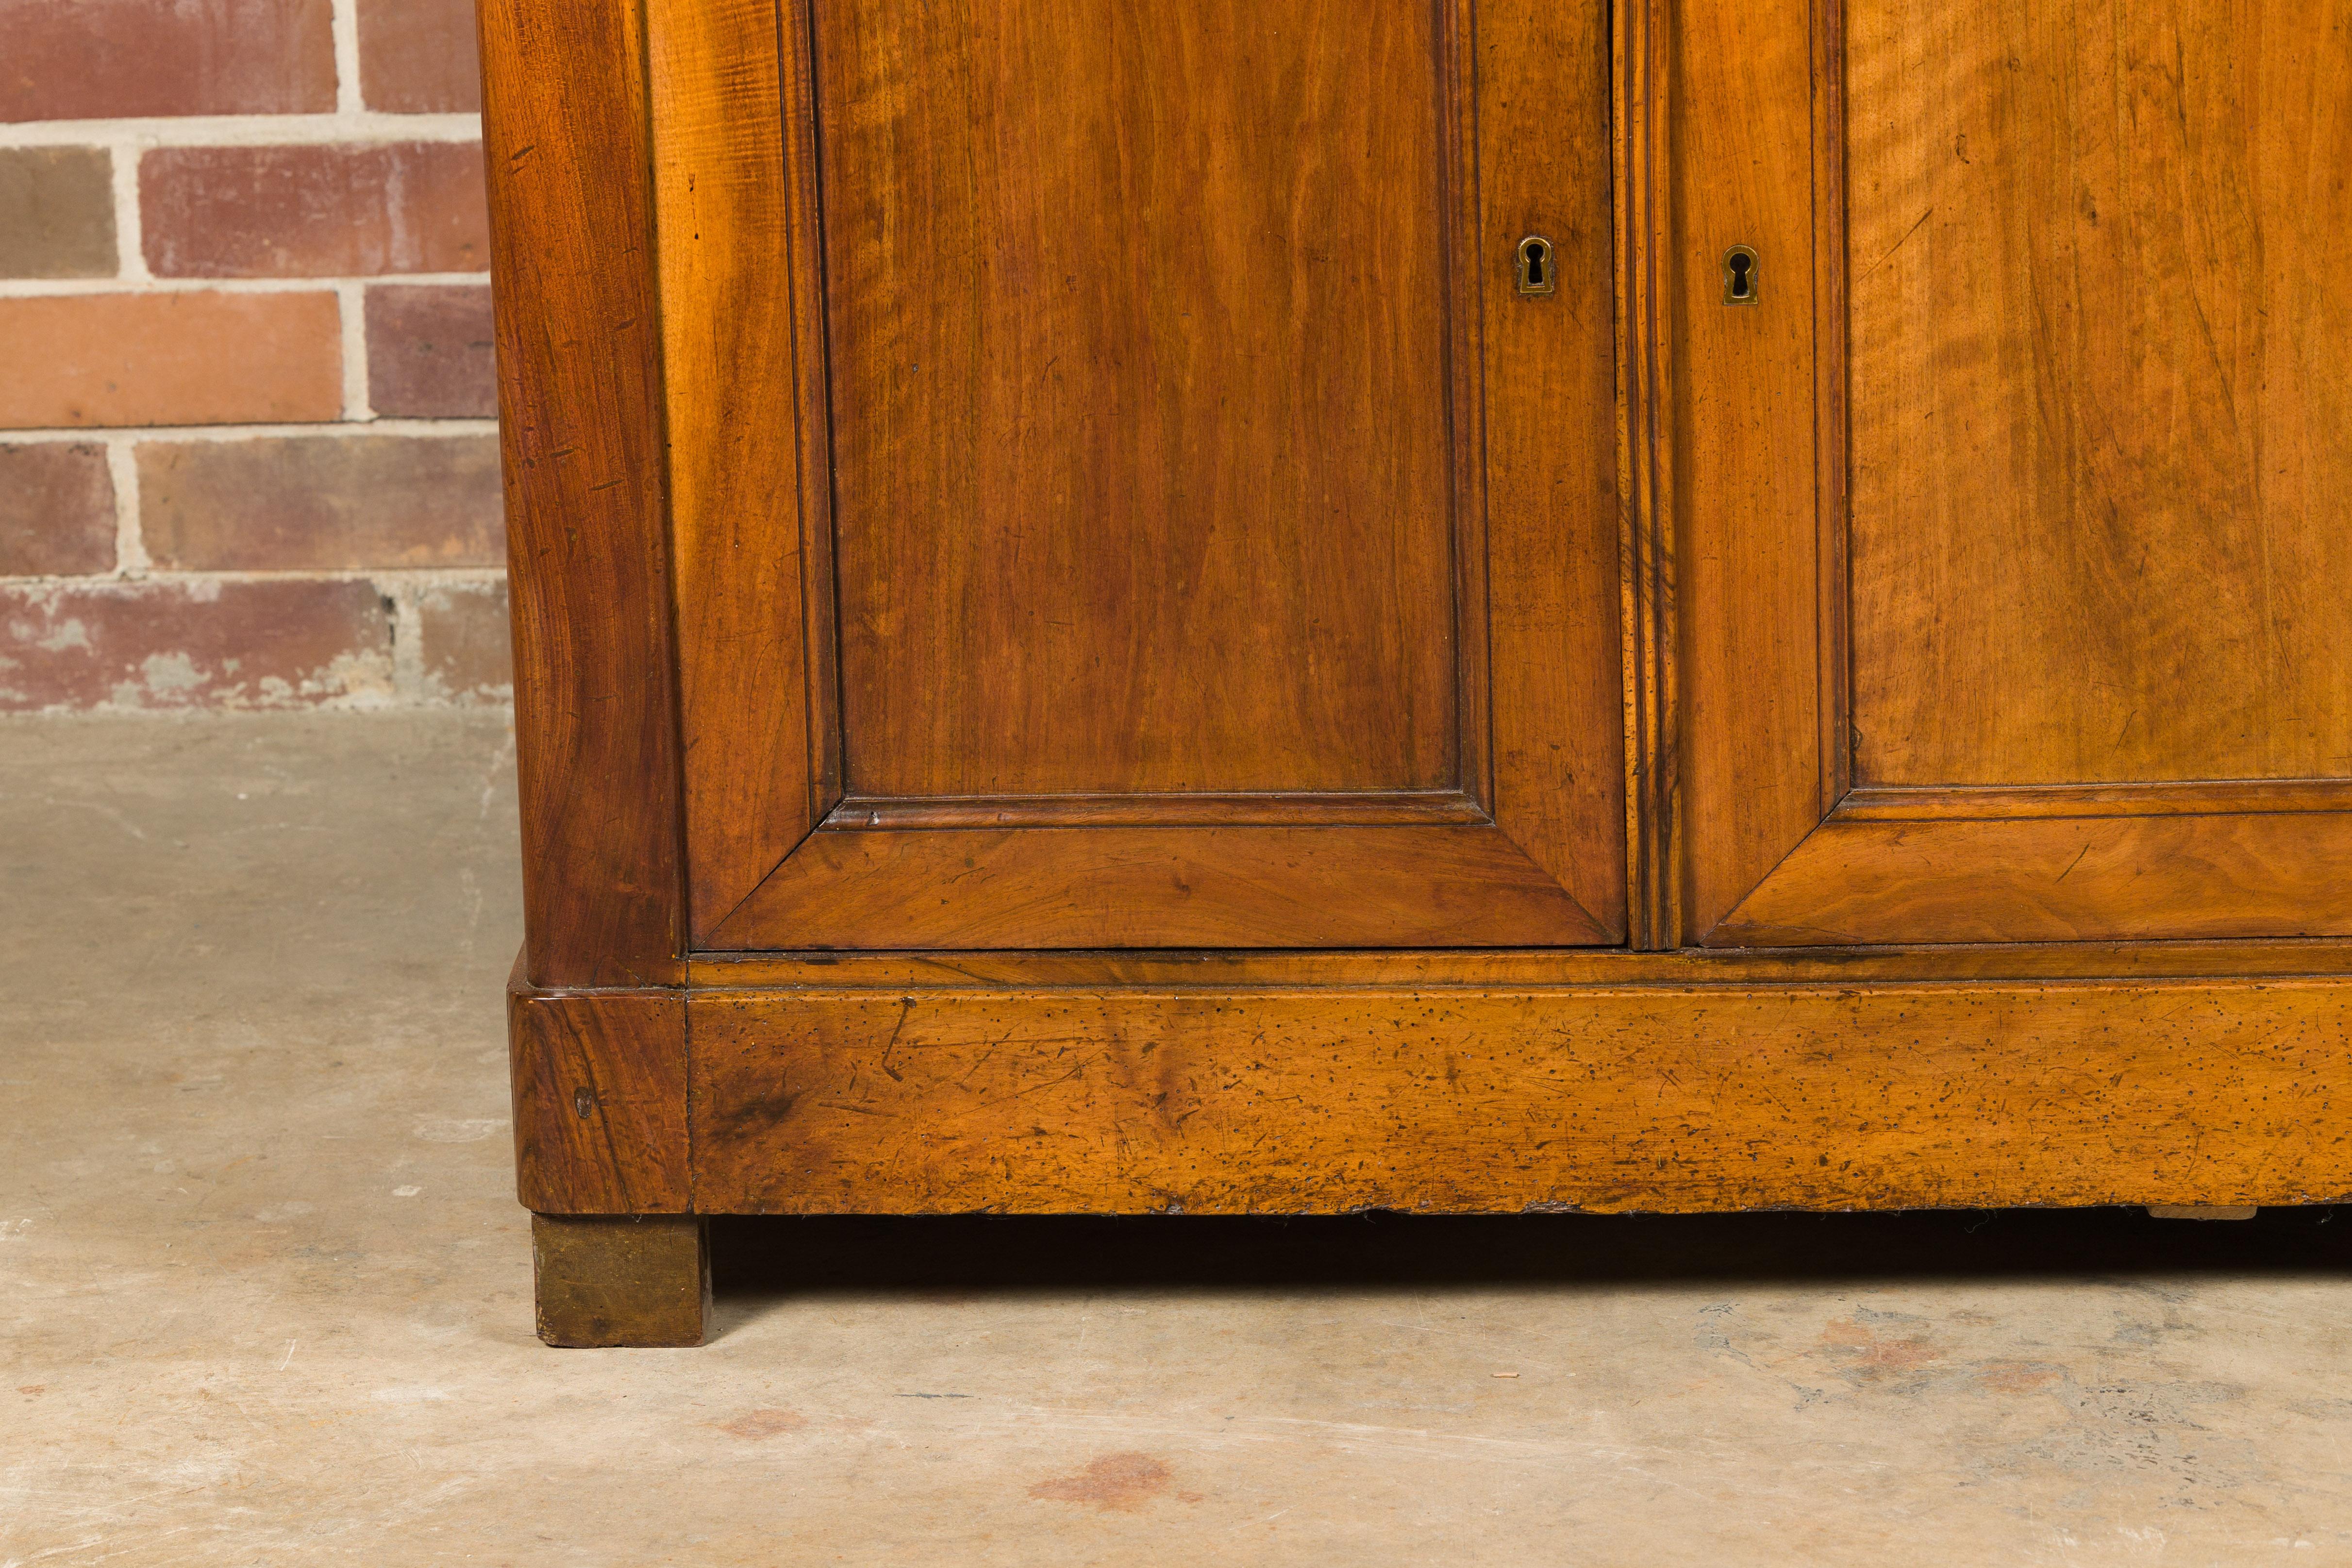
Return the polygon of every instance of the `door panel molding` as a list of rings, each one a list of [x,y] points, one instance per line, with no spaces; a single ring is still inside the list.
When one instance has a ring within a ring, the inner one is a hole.
[[[1498,61],[1523,61],[1522,80],[1483,79],[1469,0],[1439,0],[1430,68],[1438,77],[1437,222],[1444,281],[1445,420],[1458,739],[1451,788],[1271,795],[850,797],[858,768],[844,729],[833,479],[834,429],[814,0],[648,0],[654,92],[666,140],[656,152],[664,340],[674,365],[667,410],[677,498],[673,521],[693,948],[718,951],[874,942],[967,942],[980,929],[1041,942],[1609,942],[1623,940],[1626,895],[1618,547],[1611,356],[1614,244],[1607,217],[1609,32],[1604,11],[1509,0],[1477,7],[1476,39]],[[1522,232],[1540,226],[1559,246],[1559,290],[1538,305],[1487,279]],[[1056,874],[1063,905],[1026,938],[1010,931],[998,900],[1018,889],[1050,905]],[[1074,912],[1114,888],[1119,900],[1168,902],[1168,919]],[[906,885],[851,893],[886,864]],[[779,519],[797,512],[796,548],[782,549]],[[1269,899],[1298,906],[1276,921],[1252,907]],[[1480,909],[1463,877],[1496,878]]]
[[[1465,711],[1487,715],[1493,788],[1482,796],[1497,825],[1621,941],[1627,918],[1624,726],[1618,389],[1614,360],[1617,252],[1607,201],[1612,169],[1608,10],[1606,0],[1482,0],[1476,7],[1476,60],[1461,59],[1450,73],[1465,97],[1465,133],[1475,132],[1475,204],[1465,208],[1457,272],[1476,284],[1478,382],[1467,389],[1479,409],[1481,446],[1465,465],[1481,478],[1487,587],[1473,614],[1488,630],[1486,700]],[[1551,238],[1561,287],[1539,301],[1519,297],[1496,262],[1532,231]],[[1467,8],[1453,31],[1458,51],[1470,36]]]
[[[1160,826],[1274,826],[1489,824],[1492,818],[1477,800],[1461,792],[1401,791],[1355,794],[1193,794],[936,797],[845,797],[821,824],[825,830],[848,831],[1002,827]]]
[[[777,946],[771,933],[789,932],[792,946],[809,949],[1109,948],[1579,945],[1610,942],[1612,933],[1495,826],[1310,826],[1294,827],[1050,827],[821,830],[812,835],[709,936],[709,948]]]
[[[2064,942],[2352,935],[2352,813],[2288,809],[2281,811],[1925,818],[1832,815],[1705,938],[1706,945],[1777,947],[1900,942]]]
[[[1683,940],[1708,947],[2296,937],[2352,931],[2352,894],[2337,871],[2352,850],[2352,781],[2321,778],[1855,786],[1850,498],[1849,270],[1883,266],[1885,255],[1852,255],[1846,195],[1849,119],[1842,0],[1780,12],[1725,0],[1673,0],[1678,104],[1668,112],[1675,353],[1668,410],[1675,471],[1654,488],[1672,503],[1646,523],[1657,552],[1683,563],[1674,586],[1678,635],[1654,653],[1643,679],[1684,694],[1671,804],[1684,884]],[[1754,245],[1763,258],[1759,300],[1728,308],[1709,286],[1717,258],[1733,243]],[[1743,125],[1749,156],[1732,157],[1722,144],[1722,121]],[[1798,215],[1811,219],[1811,250],[1795,240]],[[1810,129],[1809,159],[1794,155],[1801,127]],[[1799,80],[1801,33],[1811,65]],[[1973,592],[1962,576],[1941,591]]]
[[[2352,781],[2319,779],[2057,784],[2008,786],[1867,787],[1853,789],[1839,803],[1831,819],[1845,822],[2010,819],[2053,817],[2352,812]]]
[[[1843,200],[1819,183],[1839,165],[1816,145],[1822,132],[1815,89],[1835,40],[1818,5],[1757,5],[1743,0],[1667,0],[1671,93],[1665,107],[1665,315],[1675,359],[1662,409],[1670,443],[1671,509],[1650,522],[1671,552],[1675,611],[1673,639],[1657,647],[1661,685],[1675,694],[1673,795],[1682,910],[1676,942],[1702,938],[1818,825],[1835,797],[1836,763],[1822,756],[1823,736],[1839,731],[1823,710],[1840,690],[1825,646],[1824,583],[1836,581],[1823,541],[1833,527],[1835,497],[1823,500],[1819,363],[1825,233]],[[1726,254],[1741,245],[1757,253],[1756,294],[1748,303],[1729,302],[1722,279]]]
[[[821,292],[806,30],[781,25],[776,0],[646,0],[649,89],[656,124],[653,163],[684,763],[683,811],[692,930],[711,929],[819,822],[841,793],[833,662],[831,535]],[[796,549],[774,549],[774,518],[793,516]],[[783,105],[782,113],[746,111],[746,101]]]

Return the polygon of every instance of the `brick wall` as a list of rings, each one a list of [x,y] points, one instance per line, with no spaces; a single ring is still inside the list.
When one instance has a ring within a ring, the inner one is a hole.
[[[0,710],[363,706],[503,700],[509,678],[472,0],[0,0]]]

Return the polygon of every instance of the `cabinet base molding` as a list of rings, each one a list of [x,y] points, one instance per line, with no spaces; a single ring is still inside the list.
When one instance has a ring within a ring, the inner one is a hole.
[[[1307,1214],[1383,1207],[1419,1212],[1822,1210],[2112,1204],[2203,1208],[2332,1202],[2352,1197],[2352,1104],[2343,1089],[2352,1042],[2352,979],[2318,977],[1444,986],[833,986],[517,994],[515,1086],[522,1193],[543,1214],[646,1213],[645,1191],[690,1214],[1137,1213]],[[551,1053],[547,1019],[625,1018],[626,1027],[569,1024],[555,1037],[586,1045]]]

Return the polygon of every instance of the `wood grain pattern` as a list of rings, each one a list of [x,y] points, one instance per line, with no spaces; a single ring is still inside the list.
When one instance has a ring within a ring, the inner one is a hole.
[[[682,978],[685,925],[678,816],[677,714],[664,503],[655,287],[647,239],[652,216],[640,15],[634,0],[587,0],[558,6],[533,0],[485,0],[479,10],[501,430],[509,555],[529,976],[546,986],[668,984]]]
[[[2017,942],[2337,935],[2352,931],[2352,814],[2282,813],[1934,819],[1830,818],[1706,938],[1709,945],[1771,946],[1861,942]]]
[[[830,318],[844,711],[851,788],[868,795],[1415,788],[1454,783],[1457,753],[1439,43],[1435,8],[1301,0],[1275,28],[1245,0],[1141,7],[1097,0],[955,0],[918,8],[848,0],[815,7]]]
[[[1118,947],[1574,944],[1610,940],[1603,927],[1494,826],[1349,826],[924,829],[817,833],[761,885],[716,935],[712,945],[824,947]]]
[[[1368,1205],[1444,1212],[1570,1206],[1603,1211],[2150,1203],[2307,1203],[2352,1195],[2352,1107],[2342,1092],[2342,1062],[2352,1043],[2352,985],[2341,981],[2105,984],[1359,994],[1005,993],[696,994],[696,1184],[712,1212],[1330,1212]]]
[[[1475,613],[1488,626],[1495,820],[1611,932],[1622,935],[1626,898],[1616,437],[1613,386],[1614,273],[1611,193],[1609,9],[1602,5],[1491,0],[1477,8],[1478,247],[1465,275],[1492,282],[1482,289],[1486,601]],[[1514,247],[1529,233],[1553,240],[1557,292],[1527,299],[1507,285]]]
[[[2352,941],[2323,940],[1971,944],[1766,950],[1693,948],[1655,953],[1619,949],[1488,951],[1464,950],[1267,952],[1247,951],[839,952],[698,957],[691,969],[696,990],[887,989],[1179,987],[1234,992],[1360,987],[1436,989],[1729,985],[1754,988],[1794,984],[2352,975]]]
[[[1706,931],[1815,826],[1829,805],[1822,791],[1820,547],[1816,458],[1813,83],[1815,42],[1809,7],[1727,0],[1677,0],[1673,10],[1675,94],[1671,109],[1673,403],[1677,618],[1675,678],[1681,700],[1677,771],[1686,883],[1683,941]],[[1757,302],[1727,306],[1720,273],[1725,252],[1744,243],[1759,253]]]
[[[2342,287],[2343,247],[2352,226],[2352,5],[2343,0],[2095,0],[2040,7],[2002,0],[1852,0],[1854,707],[1862,778],[1885,784],[2345,777],[2352,766],[2352,389],[2341,364],[2352,338],[2352,291]]]
[[[518,982],[509,992],[509,1053],[520,1199],[532,1211],[560,1214],[640,1214],[684,1212],[691,1207],[688,1162],[686,1012],[682,994],[676,992],[543,993],[528,989]]]
[[[804,537],[823,535],[827,518],[802,519],[801,425],[814,421],[822,447],[823,409],[799,406],[793,312],[795,291],[814,289],[814,254],[796,259],[792,182],[787,174],[778,0],[648,0],[647,29],[653,110],[659,124],[654,167],[685,769],[685,821],[694,929],[706,934],[810,830],[825,808],[810,736],[828,721],[818,698],[803,608],[810,575]],[[818,579],[815,596],[830,604],[830,585]]]

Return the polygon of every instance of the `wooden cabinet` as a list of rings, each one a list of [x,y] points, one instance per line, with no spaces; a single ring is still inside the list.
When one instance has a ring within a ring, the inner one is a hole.
[[[565,1342],[698,1337],[699,1215],[715,1213],[1636,1209],[2322,1201],[2352,1193],[2340,1067],[2352,1040],[2352,314],[2328,248],[2352,215],[2352,22],[2271,0],[2023,6],[2000,0],[1239,3],[1235,0],[483,0],[530,925],[511,1004],[522,1197],[541,1217],[543,1329]]]

